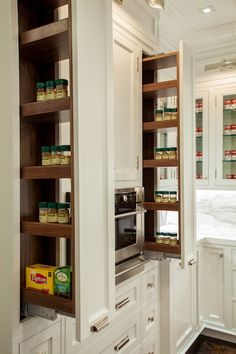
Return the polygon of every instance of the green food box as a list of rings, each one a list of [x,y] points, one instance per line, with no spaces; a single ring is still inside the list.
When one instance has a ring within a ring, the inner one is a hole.
[[[70,266],[63,266],[65,267],[60,267],[55,270],[54,275],[54,291],[56,295],[62,296],[70,298],[71,296],[71,279],[72,267]]]

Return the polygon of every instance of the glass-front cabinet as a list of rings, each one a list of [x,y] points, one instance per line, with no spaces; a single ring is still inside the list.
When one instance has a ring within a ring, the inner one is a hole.
[[[216,177],[218,185],[227,185],[234,186],[236,181],[236,88],[226,88],[224,89],[217,90],[217,123],[216,146],[216,150],[217,158],[216,156],[217,166],[217,173]]]
[[[196,181],[197,185],[208,185],[208,138],[208,92],[198,92],[196,96],[195,103],[195,118],[196,116],[195,122],[196,152],[195,150],[196,158]]]

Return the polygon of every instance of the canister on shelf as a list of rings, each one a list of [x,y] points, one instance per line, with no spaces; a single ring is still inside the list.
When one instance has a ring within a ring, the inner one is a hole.
[[[45,92],[46,100],[55,99],[55,92],[54,81],[52,80],[48,80],[50,81],[46,81],[45,85],[45,89],[46,93]]]
[[[173,246],[177,245],[177,233],[169,233],[169,244]]]
[[[163,157],[163,149],[161,148],[155,148],[155,159],[157,160],[161,160]]]
[[[44,101],[45,99],[45,84],[42,82],[38,82],[36,86],[37,90],[36,99],[39,103],[39,101]]]
[[[61,98],[69,97],[68,96],[68,80],[64,79],[58,79],[56,80],[55,81],[55,95],[56,99]]]
[[[170,108],[164,108],[164,112],[163,119],[164,121],[172,119],[171,118],[171,112]]]
[[[162,201],[162,196],[163,192],[161,191],[155,191],[155,197],[154,198],[156,203],[161,203]]]
[[[51,165],[56,165],[60,164],[61,160],[60,159],[60,146],[51,146]]]
[[[50,150],[51,152],[50,146],[42,146],[41,148],[42,162],[42,166],[52,165],[51,164],[51,155]]]
[[[57,203],[53,202],[49,202],[51,203],[48,203],[48,222],[51,223],[57,223],[58,221],[58,216]]]
[[[42,223],[47,223],[48,221],[48,203],[46,202],[41,202],[37,205],[39,206],[39,222]]]
[[[172,203],[177,203],[177,192],[175,191],[170,191],[169,194],[169,202]]]
[[[178,117],[177,108],[172,108],[171,111],[171,120],[176,120]]]
[[[158,109],[157,111],[156,109],[155,116],[155,120],[158,121],[162,121],[163,119],[163,111]]]
[[[169,191],[163,191],[162,194],[162,203],[168,203],[169,201]]]
[[[163,243],[163,236],[162,232],[156,232],[156,243],[161,244]]]
[[[167,244],[165,245],[169,244],[170,240],[169,237],[169,233],[162,232],[164,233],[162,233],[163,235],[163,244]]]
[[[177,159],[177,148],[176,147],[173,147],[169,148],[169,159]]]
[[[169,159],[169,148],[164,148],[162,149],[163,151],[162,159]]]
[[[58,223],[61,224],[68,224],[69,222],[69,210],[70,204],[68,203],[58,203]]]
[[[65,165],[70,164],[71,158],[71,156],[70,145],[63,145],[61,146],[60,147],[60,155],[61,153],[60,159],[61,159],[60,163],[63,165]]]

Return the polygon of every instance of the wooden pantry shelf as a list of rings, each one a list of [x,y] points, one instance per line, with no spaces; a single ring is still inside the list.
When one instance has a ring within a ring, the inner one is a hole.
[[[174,120],[158,121],[144,122],[143,125],[143,131],[146,132],[155,132],[160,129],[177,128],[179,123],[178,119]]]
[[[68,44],[69,30],[69,26],[68,19],[66,18],[34,29],[23,32],[20,35],[20,48],[22,57],[42,63],[43,62],[54,62],[70,58],[69,57],[69,48]]]
[[[51,113],[55,113],[70,109],[70,97],[65,97],[67,98],[62,98],[58,99],[48,100],[37,102],[26,103],[21,105],[21,115],[24,119],[24,117],[28,117],[41,116],[39,119],[43,120],[48,118],[44,115]]]
[[[20,3],[25,6],[32,8],[45,9],[55,9],[57,8],[68,4],[68,0],[30,0],[19,0],[19,4]]]
[[[181,249],[180,245],[173,246],[171,245],[158,244],[155,242],[144,242],[143,247],[144,250],[146,250],[160,252],[175,254],[179,254],[181,253]]]
[[[61,238],[59,237],[65,238],[69,238],[69,240],[72,236],[72,225],[66,224],[62,224],[44,223],[29,221],[23,221],[21,224],[21,233],[31,235],[37,236],[56,237]]]
[[[170,53],[157,55],[149,57],[144,58],[143,61],[143,71],[167,69],[168,68],[176,67],[178,54],[177,52],[172,52]]]
[[[49,308],[54,309],[61,313],[70,314],[74,314],[73,301],[70,299],[53,295],[49,295],[45,293],[38,291],[30,289],[24,289],[23,292],[23,300],[27,303],[33,304]]]
[[[178,159],[168,159],[164,160],[165,159],[161,160],[144,160],[143,163],[143,167],[146,168],[150,168],[167,167],[178,167],[179,162]]]
[[[54,179],[67,178],[71,178],[71,166],[69,165],[54,165],[52,166],[36,166],[22,167],[21,172],[21,178],[30,179]]]
[[[177,88],[178,84],[177,80],[169,80],[171,81],[159,82],[148,84],[144,84],[143,87],[143,98],[146,99],[166,97],[172,96],[176,96],[177,94]]]
[[[159,211],[157,210],[172,211],[179,211],[179,204],[177,203],[164,203],[148,202],[144,202],[143,207],[144,205],[144,209],[148,210]]]

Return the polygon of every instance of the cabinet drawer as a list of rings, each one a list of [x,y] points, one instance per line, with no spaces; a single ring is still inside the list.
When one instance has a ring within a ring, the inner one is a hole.
[[[62,336],[61,329],[61,322],[58,322],[50,327],[46,330],[42,331],[25,341],[20,344],[20,354],[62,354],[62,349],[61,340]]]
[[[156,333],[155,335],[148,337],[144,342],[142,348],[142,354],[160,354],[158,339],[158,337]]]
[[[116,287],[115,311],[116,315],[118,315],[127,313],[131,313],[131,311],[135,311],[139,309],[140,308],[141,290],[141,279],[142,278],[138,277],[124,284],[120,285]]]
[[[149,305],[143,308],[142,313],[142,336],[143,340],[145,338],[156,328],[160,321],[158,311],[158,305],[157,301],[150,303]]]
[[[154,269],[148,272],[143,274],[142,281],[142,302],[143,304],[148,303],[158,296],[159,282],[158,276],[159,272],[158,273],[158,268],[154,268]]]

